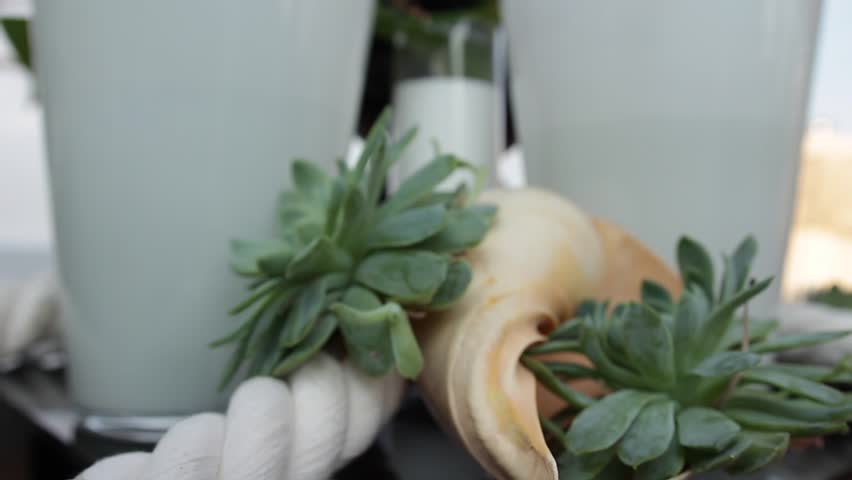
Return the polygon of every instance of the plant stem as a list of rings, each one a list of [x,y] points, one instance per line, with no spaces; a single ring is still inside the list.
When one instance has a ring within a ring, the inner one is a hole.
[[[741,351],[748,352],[750,347],[750,339],[749,316],[748,301],[743,306],[743,322],[742,320],[743,336],[741,342]],[[743,374],[738,372],[731,380],[725,391],[716,404],[720,408],[725,404],[733,393],[737,385],[741,381]],[[755,283],[754,279],[750,279],[750,287]]]

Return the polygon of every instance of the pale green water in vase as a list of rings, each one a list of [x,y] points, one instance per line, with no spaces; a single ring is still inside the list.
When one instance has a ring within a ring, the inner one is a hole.
[[[260,238],[275,235],[277,194],[289,184],[289,161],[296,156],[328,163],[343,153],[351,135],[361,91],[364,59],[372,20],[373,1],[289,0],[238,2],[224,0],[68,1],[37,1],[35,35],[40,95],[45,105],[51,181],[60,268],[66,291],[66,328],[70,359],[70,383],[75,399],[86,411],[102,415],[164,416],[181,415],[222,406],[224,398],[216,388],[230,349],[209,350],[207,343],[239,325],[226,312],[245,295],[245,282],[230,272],[228,242],[235,237]]]

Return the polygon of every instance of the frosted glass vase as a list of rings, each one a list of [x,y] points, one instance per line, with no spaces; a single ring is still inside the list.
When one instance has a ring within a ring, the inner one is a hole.
[[[456,172],[438,186],[438,190],[453,191],[464,184],[473,190],[479,181],[484,185],[490,183],[496,155],[504,145],[502,108],[504,100],[505,52],[505,38],[488,25],[462,20],[440,29],[435,27],[425,39],[399,32],[394,37],[393,136],[398,139],[410,128],[417,127],[417,135],[403,152],[397,164],[391,169],[389,187],[393,192],[406,179],[433,159],[437,151],[456,155],[480,169],[478,175],[469,170]]]
[[[706,243],[714,256],[732,249],[745,234],[754,233],[760,244],[755,275],[780,275],[788,235],[821,1],[658,0],[631,2],[591,0],[547,0],[534,2],[503,0],[502,5],[509,36],[514,107],[530,183],[560,191],[592,213],[622,224],[673,264],[674,243],[684,232]],[[778,300],[778,281],[759,303],[765,308]]]
[[[65,289],[71,389],[77,402],[89,415],[86,425],[97,430],[161,428],[173,417],[219,407],[223,399],[216,386],[231,351],[208,349],[208,343],[238,325],[226,312],[246,294],[244,282],[230,272],[228,244],[232,238],[262,238],[276,234],[276,195],[289,184],[289,161],[296,156],[330,163],[343,152],[353,132],[373,14],[373,0],[289,0],[238,2],[228,0],[64,1],[36,1],[35,42],[39,88],[45,105],[50,172],[60,268]]]

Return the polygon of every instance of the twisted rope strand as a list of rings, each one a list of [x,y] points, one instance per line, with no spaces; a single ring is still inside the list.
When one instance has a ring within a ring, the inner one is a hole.
[[[341,362],[323,353],[300,368],[286,382],[270,377],[253,378],[242,383],[232,395],[226,415],[205,413],[186,418],[169,429],[151,453],[139,452],[121,454],[101,460],[79,475],[78,480],[322,480],[368,449],[383,425],[395,411],[401,398],[405,381],[395,373],[378,378],[368,376],[346,361]],[[59,307],[59,287],[54,275],[41,275],[19,285],[0,283],[0,355],[19,353],[48,331],[58,329]]]
[[[226,415],[202,413],[183,420],[170,428],[151,453],[124,454],[101,460],[78,476],[78,480],[326,480],[336,470],[365,451],[373,441],[381,426],[393,413],[399,404],[404,383],[396,373],[380,378],[369,377],[347,362],[340,362],[323,352],[298,370],[287,382],[268,377],[256,377],[241,384],[232,396]]]

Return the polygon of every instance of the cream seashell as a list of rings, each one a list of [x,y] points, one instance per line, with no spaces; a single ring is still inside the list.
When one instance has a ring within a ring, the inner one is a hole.
[[[419,381],[425,398],[441,424],[456,437],[487,471],[499,479],[554,480],[558,478],[556,463],[547,446],[539,422],[539,407],[534,376],[518,362],[523,351],[571,315],[582,300],[592,297],[628,298],[637,294],[642,276],[662,277],[665,285],[676,279],[661,262],[631,237],[606,223],[591,219],[571,203],[552,193],[534,189],[488,192],[482,201],[496,204],[499,209],[492,229],[481,244],[466,255],[474,274],[469,290],[459,303],[440,315],[415,325],[424,352],[425,366]]]

